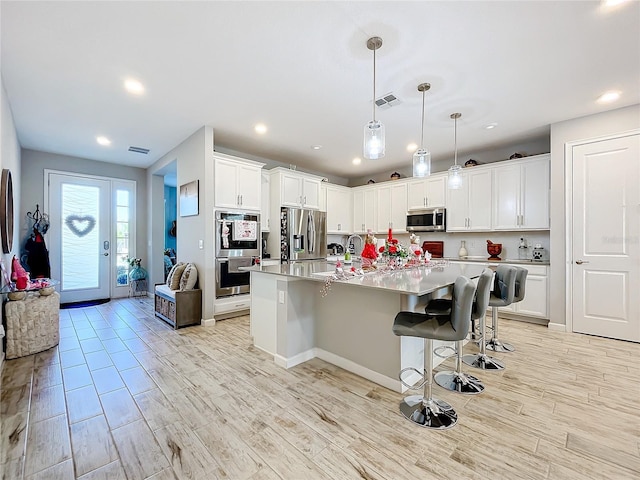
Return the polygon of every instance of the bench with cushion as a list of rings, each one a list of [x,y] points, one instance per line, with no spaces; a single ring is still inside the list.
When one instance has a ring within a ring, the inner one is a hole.
[[[200,324],[202,313],[202,294],[201,289],[195,288],[197,281],[197,270],[194,264],[180,262],[172,267],[167,278],[167,283],[155,285],[155,315],[170,324],[176,329],[184,326]]]

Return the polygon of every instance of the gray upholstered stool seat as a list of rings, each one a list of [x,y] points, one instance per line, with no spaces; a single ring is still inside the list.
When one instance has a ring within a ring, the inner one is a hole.
[[[509,305],[512,301],[514,296],[516,271],[515,267],[501,265],[497,267],[494,282],[494,287],[490,294],[489,301],[489,306],[492,306],[492,301],[495,303],[500,303],[504,306]],[[483,316],[480,321],[481,327],[480,352],[477,354],[470,354],[462,356],[464,363],[473,367],[485,370],[501,370],[505,368],[504,364],[500,360],[486,355],[486,347],[488,342],[485,341],[486,335],[486,320]],[[497,305],[492,312],[496,317],[497,323]]]
[[[472,281],[464,277],[458,277],[453,289],[451,314],[434,316],[412,312],[401,312],[396,315],[393,327],[393,334],[400,336],[408,336],[425,338],[424,359],[424,395],[413,395],[404,398],[400,405],[401,413],[409,420],[421,426],[436,429],[444,429],[452,427],[457,423],[457,415],[452,406],[441,400],[432,397],[432,388],[433,352],[432,343],[434,339],[440,340],[453,341],[464,339],[469,329],[473,300],[476,288]]]
[[[501,341],[498,336],[498,307],[505,306],[521,301],[524,297],[526,279],[528,271],[522,267],[506,267],[515,270],[513,285],[511,283],[511,277],[509,280],[499,284],[497,280],[488,305],[492,307],[492,330],[493,328],[492,338],[486,342],[486,348],[493,351],[500,352],[513,352],[516,348],[509,343]]]
[[[436,373],[434,377],[435,382],[442,387],[448,390],[464,394],[480,394],[485,388],[481,380],[462,371],[463,348],[464,340],[460,339],[456,341],[456,367],[455,371],[444,371]],[[471,320],[478,320],[484,317],[489,301],[493,271],[487,268],[482,273],[478,280],[475,297],[472,307]],[[451,300],[440,299],[436,299],[429,302],[425,310],[427,314],[442,312],[451,311],[452,304]]]

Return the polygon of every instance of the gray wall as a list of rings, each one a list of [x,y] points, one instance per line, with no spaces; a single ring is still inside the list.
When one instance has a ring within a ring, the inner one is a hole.
[[[163,261],[162,257],[164,233],[164,214],[162,206],[164,202],[164,188],[163,179],[160,175],[164,168],[172,162],[176,162],[178,193],[179,198],[179,186],[195,180],[199,180],[199,212],[198,216],[180,217],[179,212],[180,206],[178,197],[177,238],[177,261],[181,261],[194,263],[198,270],[198,283],[203,292],[203,320],[212,319],[215,295],[215,270],[214,234],[213,159],[213,128],[204,125],[193,134],[147,169],[147,178],[152,187],[148,193],[150,205],[154,206],[150,213],[149,237],[151,240],[148,249],[154,260],[151,271],[152,284],[163,282]]]
[[[145,267],[150,264],[150,259],[145,257],[147,241],[147,182],[145,170],[140,168],[126,166],[69,156],[26,149],[22,149],[22,158],[21,198],[19,215],[20,221],[20,236],[21,242],[27,235],[26,213],[34,210],[38,203],[42,212],[44,204],[44,170],[49,169],[105,177],[130,180],[136,181],[136,222],[137,220],[135,255],[141,258]]]
[[[550,321],[554,323],[566,324],[566,278],[568,263],[573,260],[567,257],[567,246],[572,240],[567,233],[567,219],[565,186],[571,179],[566,178],[565,173],[565,145],[570,142],[589,139],[625,132],[634,129],[640,129],[640,104],[620,109],[561,122],[551,125],[551,196],[550,203],[551,217],[550,246],[551,259],[550,274]]]
[[[9,105],[5,88],[0,75],[0,169],[10,169],[13,184],[14,222],[13,245],[10,253],[6,254],[1,254],[0,258],[9,272],[13,255],[19,256],[20,243],[21,219],[20,215],[21,207],[21,153],[11,109]],[[0,345],[0,367],[4,356],[4,349]],[[4,280],[0,275],[0,285],[4,285]]]

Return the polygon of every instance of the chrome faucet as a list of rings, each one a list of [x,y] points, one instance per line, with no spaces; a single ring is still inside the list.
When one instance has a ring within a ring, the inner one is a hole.
[[[345,244],[345,253],[351,250],[349,250],[349,246],[351,242],[351,240],[356,238],[360,240],[360,250],[355,249],[355,245],[354,244],[354,249],[353,258],[359,259],[360,257],[359,253],[355,253],[357,252],[361,252],[364,247],[364,241],[362,237],[358,235],[354,234],[348,237]]]

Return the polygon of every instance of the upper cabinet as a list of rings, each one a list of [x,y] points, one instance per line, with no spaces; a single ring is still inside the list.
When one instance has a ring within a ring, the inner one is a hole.
[[[493,228],[497,230],[540,229],[549,229],[549,198],[550,176],[550,154],[544,154],[501,166],[496,166],[493,170],[494,177],[493,200]]]
[[[278,167],[271,170],[271,182],[275,191],[278,195],[280,206],[295,207],[313,209],[320,209],[320,194],[321,178],[316,176]]]
[[[261,207],[261,170],[264,164],[226,155],[215,153],[214,158],[214,201],[216,208],[228,208],[259,211]]]
[[[351,188],[332,184],[322,183],[321,190],[322,199],[325,199],[327,234],[349,234],[352,232],[353,196]]]
[[[385,182],[385,183],[375,187],[377,194],[377,211],[376,226],[375,230],[378,232],[387,232],[390,227],[394,233],[406,233],[407,194],[407,183],[403,182]]]
[[[447,231],[489,231],[492,227],[491,219],[492,185],[492,169],[485,167],[473,167],[463,171],[463,183],[460,189],[447,189],[447,212],[446,224]]]
[[[375,232],[377,228],[376,215],[377,217],[377,189],[369,186],[353,187],[353,233],[365,234],[369,229]]]
[[[264,171],[261,174],[261,232],[270,232],[270,176],[268,172]]]
[[[407,184],[407,206],[409,211],[414,210],[419,210],[427,208],[444,207],[446,200],[446,174],[436,174],[429,177],[411,180]]]

